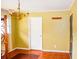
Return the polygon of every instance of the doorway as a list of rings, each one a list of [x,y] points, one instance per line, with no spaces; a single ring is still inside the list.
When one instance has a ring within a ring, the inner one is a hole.
[[[30,49],[41,50],[42,50],[42,17],[29,17],[28,28],[29,26],[29,39],[30,41],[29,40],[30,44]]]

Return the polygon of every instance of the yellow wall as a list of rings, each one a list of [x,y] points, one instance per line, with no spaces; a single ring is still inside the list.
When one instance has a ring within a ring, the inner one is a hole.
[[[51,19],[52,17],[53,16],[59,16],[61,15],[55,15],[55,14],[51,16],[50,17],[46,17],[44,21],[43,19],[43,49],[48,50],[56,50],[69,51],[69,46],[70,32],[70,27],[69,24],[70,26],[69,19],[68,15],[64,16],[61,16],[63,18],[58,20]]]
[[[44,50],[62,50],[62,51],[69,51],[69,40],[70,39],[69,36],[70,36],[70,33],[69,30],[71,30],[69,29],[69,23],[68,22],[69,22],[69,11],[57,11],[57,12],[56,11],[53,11],[53,12],[39,12],[39,13],[31,13],[30,16],[33,16],[36,17],[36,16],[42,16],[43,17],[43,48]],[[63,18],[59,20],[54,21],[52,19],[53,16],[61,16]],[[63,22],[61,24],[59,24],[63,19],[65,22],[64,23]],[[57,28],[55,28],[56,26]],[[58,31],[59,29],[60,31]],[[67,21],[67,24],[66,24]],[[66,21],[66,20],[68,20]],[[64,25],[63,24],[64,24]]]
[[[67,22],[69,24],[69,15],[69,11],[54,11],[50,12],[33,12],[29,14],[29,17],[35,17],[42,16],[43,24],[43,49],[46,50],[56,50],[69,51],[69,25],[66,24],[66,22],[65,25],[63,25],[64,23],[58,24],[60,23],[56,24],[54,24],[61,21],[59,20],[58,20],[54,22],[52,22],[52,17],[55,16],[60,16],[63,18],[60,20],[63,20]],[[13,47],[14,48],[19,47],[24,48],[28,48],[27,45],[28,45],[28,41],[26,40],[28,40],[27,36],[28,38],[28,33],[27,26],[28,28],[27,21],[28,19],[25,18],[24,20],[24,18],[20,20],[16,20],[13,18],[12,19],[12,33],[13,31],[12,36],[12,41],[13,45],[12,43]],[[55,26],[58,26],[58,28],[55,28]],[[60,29],[60,32],[57,30]],[[14,17],[16,16],[12,16]],[[55,29],[55,33],[54,31]],[[59,32],[56,32],[57,31]]]
[[[19,15],[18,14],[18,12],[14,12],[13,14],[12,12],[11,19],[11,27],[12,33],[11,31],[12,35],[11,33],[12,37],[12,44],[13,48],[18,48],[16,47],[23,48],[28,48],[29,47],[28,44],[28,24],[27,26],[28,22],[27,24],[27,18],[26,17],[28,16],[23,13],[19,13],[21,14]],[[17,16],[20,16],[20,19],[19,17]]]
[[[70,9],[70,14],[73,14],[73,59],[77,59],[77,2],[78,1],[74,0],[74,3]]]
[[[70,9],[70,14],[73,14],[73,31],[74,33],[77,32],[77,24],[76,26],[77,22],[77,4],[76,0],[75,0],[71,8]]]

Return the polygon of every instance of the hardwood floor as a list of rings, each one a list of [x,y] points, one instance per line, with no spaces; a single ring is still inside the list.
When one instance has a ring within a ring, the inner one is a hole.
[[[39,50],[25,50],[17,49],[11,52],[9,52],[7,56],[8,56],[8,59],[70,59],[70,54],[68,53],[54,52],[43,52]],[[1,59],[2,59],[2,58],[1,57]]]

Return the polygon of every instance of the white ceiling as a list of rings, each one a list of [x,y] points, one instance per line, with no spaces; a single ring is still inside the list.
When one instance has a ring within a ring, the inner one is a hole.
[[[20,0],[21,6],[21,10],[28,11],[44,11],[57,10],[64,10],[69,9],[72,4],[73,0]],[[4,9],[12,9],[16,10],[17,9],[18,1],[19,0],[2,0],[1,3],[1,7]]]

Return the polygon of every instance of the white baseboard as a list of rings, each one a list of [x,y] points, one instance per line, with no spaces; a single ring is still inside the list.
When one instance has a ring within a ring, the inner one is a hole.
[[[55,52],[66,53],[71,53],[69,51],[57,50],[45,50],[35,49],[31,49],[32,50],[39,50],[45,52]],[[31,50],[29,49],[31,48],[22,48],[16,47],[18,48],[15,48],[10,51],[9,52],[13,51],[17,49],[26,50]]]

